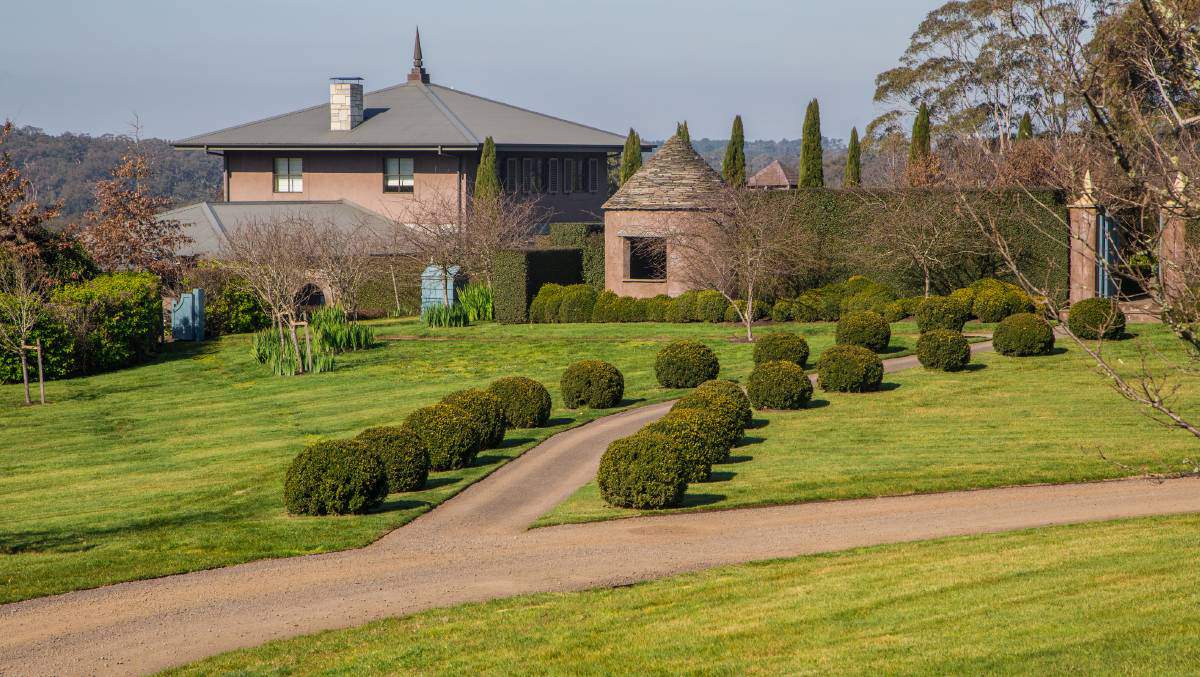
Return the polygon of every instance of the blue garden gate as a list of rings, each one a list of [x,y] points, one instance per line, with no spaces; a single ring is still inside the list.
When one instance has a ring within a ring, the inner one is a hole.
[[[1097,248],[1096,265],[1096,295],[1101,298],[1112,298],[1118,294],[1119,286],[1119,281],[1115,274],[1119,259],[1120,236],[1118,219],[1099,211],[1096,221]]]
[[[205,297],[202,289],[194,289],[190,292],[185,293],[172,305],[172,336],[175,341],[202,341],[205,337]]]
[[[453,305],[457,302],[457,293],[466,283],[466,276],[461,273],[459,266],[451,266],[447,268],[435,265],[430,265],[423,272],[421,278],[421,312],[432,306]]]

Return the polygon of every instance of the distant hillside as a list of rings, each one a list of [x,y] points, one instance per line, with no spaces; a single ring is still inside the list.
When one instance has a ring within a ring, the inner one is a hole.
[[[77,222],[93,204],[93,190],[95,182],[108,177],[109,173],[133,142],[129,137],[112,135],[95,136],[69,133],[51,135],[38,128],[28,126],[15,129],[3,146],[19,169],[32,184],[37,200],[43,203],[63,202],[63,213],[59,220],[64,223]],[[175,205],[220,197],[222,178],[220,158],[196,151],[177,151],[162,139],[142,139],[140,144],[152,167],[153,175],[149,189],[155,195],[166,197]]]
[[[800,151],[800,139],[782,139],[777,141],[773,140],[755,140],[746,142],[745,149],[749,173],[753,173],[769,164],[774,160],[778,160],[786,166],[793,167],[798,166]],[[827,187],[840,187],[845,159],[845,143],[839,139],[823,138],[825,174]],[[724,139],[692,138],[692,145],[703,158],[715,169],[720,170],[728,140]]]

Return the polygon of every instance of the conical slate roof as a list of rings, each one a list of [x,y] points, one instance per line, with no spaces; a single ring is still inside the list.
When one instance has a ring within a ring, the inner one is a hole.
[[[707,208],[713,194],[721,189],[723,185],[721,178],[689,144],[676,135],[667,141],[604,205],[605,210],[694,210]]]

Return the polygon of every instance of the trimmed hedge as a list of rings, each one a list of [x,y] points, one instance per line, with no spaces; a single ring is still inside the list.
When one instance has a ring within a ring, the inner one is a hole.
[[[793,362],[780,360],[762,363],[756,366],[749,377],[747,389],[750,400],[756,409],[768,409],[791,410],[803,408],[811,399],[813,387],[803,368]]]
[[[719,292],[715,290],[703,290],[697,294],[695,303],[693,319],[699,322],[718,323],[723,321],[727,310],[730,305],[729,301]]]
[[[437,471],[460,469],[471,465],[483,445],[486,433],[475,417],[466,410],[454,405],[440,403],[427,406],[413,412],[404,420],[428,451],[431,469]]]
[[[1030,312],[1034,309],[1032,299],[1021,289],[1015,285],[990,278],[974,282],[969,288],[973,295],[970,301],[971,314],[983,322],[998,322],[1011,315],[1023,312]]]
[[[694,392],[676,401],[672,408],[671,412],[692,409],[699,409],[710,413],[716,416],[720,426],[715,429],[731,447],[736,445],[744,433],[745,428],[743,403],[732,397],[712,392],[706,393]]]
[[[677,505],[687,489],[687,470],[672,438],[660,433],[644,431],[611,443],[601,458],[597,479],[601,495],[608,504],[617,507],[639,509],[660,509]]]
[[[728,461],[730,445],[720,431],[720,419],[719,415],[699,409],[684,409],[672,412],[643,429],[648,432],[663,434],[673,440],[673,447],[684,463],[686,475],[689,482],[702,482],[710,479],[712,464]]]
[[[552,404],[549,392],[542,383],[526,377],[516,376],[501,378],[491,383],[487,390],[497,396],[503,404],[505,417],[508,426],[514,428],[535,428],[544,426],[549,420]]]
[[[389,493],[415,491],[424,488],[430,468],[429,452],[420,439],[411,428],[404,426],[381,426],[366,429],[357,435],[354,440],[362,443],[372,452],[379,456],[384,466]]]
[[[379,455],[373,452],[362,442],[354,440],[329,440],[311,445],[294,458],[286,473],[284,483],[284,503],[288,512],[295,515],[334,515],[362,513],[382,503],[388,492],[388,481],[384,464]]]
[[[1020,357],[1049,354],[1053,348],[1055,341],[1053,331],[1046,319],[1031,313],[1020,313],[1009,317],[1000,322],[993,333],[993,347],[1003,355]]]
[[[840,345],[852,345],[864,347],[874,352],[882,352],[887,349],[891,336],[890,326],[882,316],[872,311],[865,311],[846,314],[838,322],[836,330],[836,342]]]
[[[201,288],[204,292],[204,313],[206,338],[229,334],[250,333],[271,326],[271,320],[257,296],[243,279],[231,274],[212,262],[202,262],[186,275],[182,283],[185,288]]]
[[[1077,302],[1070,307],[1068,317],[1068,326],[1073,333],[1083,339],[1092,340],[1103,339],[1107,340],[1120,339],[1125,335],[1126,323],[1126,316],[1113,299],[1091,298]]]
[[[499,446],[504,438],[507,427],[504,404],[499,397],[488,391],[480,389],[465,389],[448,394],[441,403],[459,407],[471,415],[483,432],[482,448],[494,448]]]
[[[773,322],[785,322],[790,321],[794,318],[793,311],[793,305],[791,301],[785,299],[776,301],[771,310],[770,316]]]
[[[530,321],[529,310],[531,303],[543,285],[550,283],[568,285],[582,283],[582,255],[579,248],[558,248],[554,249],[531,249],[499,251],[493,259],[494,274],[492,282],[495,320],[504,323],[524,323]]]
[[[836,345],[824,351],[818,363],[818,381],[821,388],[826,391],[847,392],[864,392],[877,390],[881,384],[884,371],[882,362],[875,353],[866,348],[852,345]]]
[[[547,283],[540,288],[530,304],[528,312],[528,321],[534,323],[544,323],[557,322],[558,312],[566,287],[555,283]]]
[[[614,407],[621,403],[624,393],[624,381],[622,373],[613,365],[599,360],[585,360],[571,364],[563,373],[560,384],[564,406],[571,409],[586,407],[594,409],[602,409]]]
[[[927,369],[950,371],[962,370],[970,362],[970,346],[966,339],[961,333],[946,329],[934,329],[920,335],[917,344],[917,354],[919,362]]]
[[[665,314],[665,321],[675,323],[683,323],[695,321],[696,313],[696,308],[699,292],[693,290],[689,290],[671,300],[669,305]]]
[[[756,338],[753,351],[753,360],[756,365],[771,361],[784,360],[793,362],[802,367],[806,365],[810,352],[809,346],[803,337],[794,333],[781,331],[762,334]]]
[[[555,321],[566,323],[578,323],[591,322],[597,297],[595,289],[585,283],[564,288],[560,294]]]
[[[919,331],[923,333],[935,329],[946,329],[961,332],[969,317],[969,311],[970,305],[964,300],[960,298],[937,296],[930,296],[922,301],[918,307],[915,314],[918,325]]]
[[[744,321],[738,312],[746,308],[746,301],[738,299],[733,303],[727,305],[724,317],[724,322],[736,323],[740,323]],[[754,302],[752,310],[752,321],[756,322],[767,317],[771,309],[770,305],[760,300]]]
[[[751,425],[753,413],[750,399],[741,385],[729,380],[709,380],[696,387],[693,394],[702,399],[714,396],[727,398],[733,400],[738,406],[740,417],[740,425],[743,430]]]
[[[75,352],[76,346],[75,337],[62,319],[48,310],[45,310],[38,315],[29,338],[30,345],[41,339],[43,350],[43,367],[44,377],[48,380],[65,378],[77,373],[78,363]],[[0,350],[0,383],[20,383],[22,378],[19,354],[6,350]],[[26,356],[31,382],[36,382],[37,375],[36,352],[27,350]]]
[[[655,374],[660,385],[667,388],[691,388],[716,377],[720,371],[719,362],[715,353],[703,343],[687,340],[671,342],[658,353],[655,365]]]

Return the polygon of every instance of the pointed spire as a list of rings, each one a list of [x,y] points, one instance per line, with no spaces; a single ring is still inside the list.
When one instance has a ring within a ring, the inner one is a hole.
[[[420,39],[419,26],[416,30],[413,53],[413,67],[407,77],[408,82],[418,81],[424,83],[429,83],[429,76],[423,65],[423,54]]]

